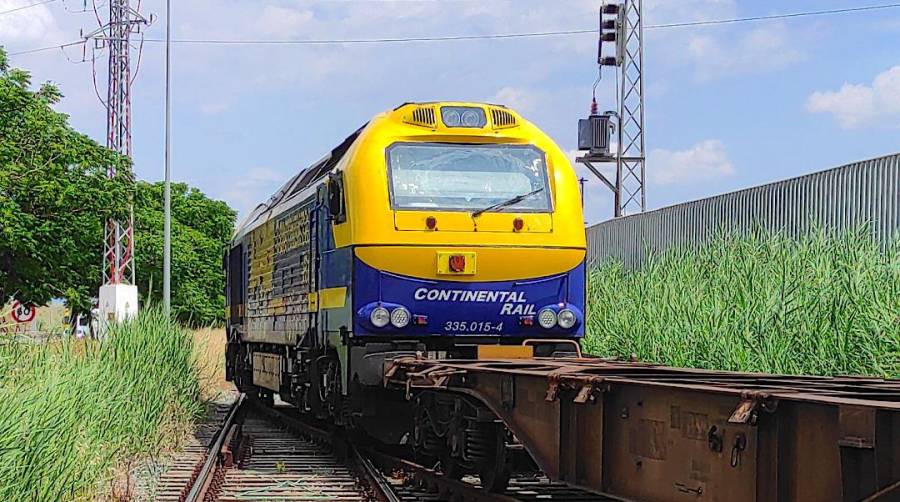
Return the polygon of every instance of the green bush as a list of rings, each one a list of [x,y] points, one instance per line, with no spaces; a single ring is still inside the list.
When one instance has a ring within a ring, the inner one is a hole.
[[[800,240],[758,232],[750,236],[721,235],[705,246],[675,248],[651,259],[639,270],[627,271],[618,263],[606,263],[589,273],[586,349],[592,353],[627,358],[633,355],[644,361],[684,367],[791,374],[900,376],[900,244],[885,251],[863,229],[838,236],[815,230]]]
[[[106,341],[100,343],[65,340],[38,345],[5,341],[0,346],[0,500],[54,501],[87,498],[107,487],[116,464],[157,451],[167,432],[171,433],[177,424],[196,417],[201,412],[198,379],[193,359],[193,341],[189,333],[156,310],[150,309],[142,312],[135,320],[113,327]]]

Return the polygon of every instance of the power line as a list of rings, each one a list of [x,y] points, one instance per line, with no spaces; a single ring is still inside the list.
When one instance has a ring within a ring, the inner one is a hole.
[[[59,45],[48,46],[39,48],[8,53],[9,56],[15,56],[36,53],[51,50],[58,49],[62,49],[68,47],[85,43],[85,39],[75,41]]]
[[[42,0],[42,1],[8,10],[0,12],[0,15],[3,15],[23,10],[37,6],[54,2],[57,0]]]
[[[685,27],[726,24],[792,18],[829,15],[888,9],[900,7],[900,3],[893,3],[889,4],[885,4],[857,7],[811,11],[805,11],[790,13],[725,19],[662,24],[645,26],[645,29],[655,29]]]
[[[368,44],[391,43],[455,41],[494,39],[527,38],[592,33],[596,33],[597,29],[564,30],[554,31],[515,33],[503,34],[438,36],[418,37],[377,38],[361,39],[328,39],[294,40],[218,39],[174,39],[171,43],[190,44],[221,45],[320,45],[343,44]],[[146,42],[163,43],[165,39],[153,38],[147,38]]]
[[[171,43],[180,44],[227,45],[317,45],[362,44],[434,42],[529,38],[597,33],[597,28],[498,34],[409,37],[393,37],[358,39],[269,40],[255,39],[172,39]],[[848,8],[798,12],[760,16],[753,16],[712,20],[648,25],[644,26],[645,29],[666,29],[696,26],[704,26],[773,20],[871,11],[900,8],[900,2]],[[11,53],[12,56],[35,53],[78,44],[85,41],[79,40],[60,46],[51,46]],[[165,43],[165,38],[146,38],[144,42],[155,43]],[[54,0],[43,0],[47,3]]]

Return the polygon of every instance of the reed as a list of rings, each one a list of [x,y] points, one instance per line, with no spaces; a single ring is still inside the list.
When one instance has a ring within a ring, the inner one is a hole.
[[[634,356],[641,360],[675,366],[785,374],[900,376],[900,241],[884,250],[864,228],[838,236],[817,229],[798,240],[760,231],[744,236],[721,234],[705,246],[676,248],[652,258],[639,270],[626,271],[620,263],[609,262],[592,270],[589,275],[586,349],[592,353],[623,358]]]
[[[112,327],[105,342],[65,339],[43,344],[0,341],[0,500],[58,501],[91,499],[106,490],[115,476],[115,467],[132,459],[154,453],[172,439],[165,435],[176,428],[173,424],[191,420],[202,412],[191,334],[153,308],[142,312],[135,320]]]

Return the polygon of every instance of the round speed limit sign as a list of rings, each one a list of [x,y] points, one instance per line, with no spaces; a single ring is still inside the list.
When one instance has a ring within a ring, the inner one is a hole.
[[[36,307],[29,304],[24,304],[18,301],[14,301],[12,305],[12,311],[11,313],[13,320],[19,323],[24,323],[32,321],[36,315]]]

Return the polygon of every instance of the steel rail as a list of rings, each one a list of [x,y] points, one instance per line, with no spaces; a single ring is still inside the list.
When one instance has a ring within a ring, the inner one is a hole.
[[[462,500],[474,502],[519,502],[524,499],[508,494],[500,494],[488,492],[476,485],[466,482],[449,478],[440,473],[406,459],[375,449],[358,445],[350,438],[327,431],[320,427],[257,402],[251,398],[248,401],[255,411],[299,434],[333,445],[336,449],[344,448],[351,461],[356,461],[359,473],[364,477],[376,500],[383,502],[398,502],[411,499],[399,497],[396,491],[386,479],[383,472],[402,471],[410,478],[438,493],[442,500]],[[592,498],[581,498],[578,500],[620,500],[602,494],[584,492]],[[560,486],[540,486],[528,490],[536,496],[542,491],[551,493]],[[567,500],[562,498],[552,497],[548,500]],[[433,499],[423,494],[424,501]]]
[[[382,452],[372,451],[367,451],[368,457],[377,459],[379,464],[411,474],[414,479],[435,489],[441,497],[445,497],[449,500],[463,500],[475,502],[518,502],[519,499],[503,494],[490,493],[466,482],[449,478],[438,473],[433,470],[405,459],[399,458]]]
[[[247,422],[242,417],[260,419],[292,434],[312,442],[326,445],[341,458],[356,476],[367,497],[382,502],[422,501],[435,500],[435,495],[442,500],[463,500],[477,502],[533,502],[541,500],[560,500],[601,501],[622,500],[603,494],[581,490],[571,486],[527,477],[511,483],[509,492],[502,494],[490,493],[473,483],[449,478],[437,471],[368,444],[363,444],[338,431],[327,430],[327,425],[312,422],[278,409],[269,407],[249,396],[242,395],[229,410],[210,441],[201,469],[196,470],[187,495],[172,500],[199,502],[222,495],[219,490],[228,485],[226,469],[241,456],[242,447],[238,448],[233,459],[228,446],[237,440],[240,445],[245,441]]]
[[[256,412],[298,434],[307,436],[314,440],[329,444],[338,449],[344,449],[347,454],[348,461],[354,464],[357,472],[371,491],[371,495],[380,502],[401,502],[401,498],[396,494],[390,484],[369,459],[365,457],[352,442],[331,432],[267,406],[251,398],[249,402]]]
[[[220,460],[220,453],[226,437],[243,405],[247,399],[246,395],[242,393],[237,399],[222,426],[217,432],[214,441],[210,444],[205,462],[194,481],[189,492],[183,502],[201,502],[204,500],[217,465]]]
[[[355,446],[351,444],[350,449],[356,462],[365,476],[371,488],[375,489],[375,496],[382,502],[403,502],[383,476],[369,459],[363,455]]]
[[[400,502],[399,498],[380,472],[371,459],[376,459],[378,464],[383,468],[387,467],[411,473],[418,480],[437,489],[439,493],[445,496],[452,495],[464,500],[476,502],[517,502],[517,499],[504,495],[490,493],[468,483],[447,478],[432,470],[404,459],[370,449],[359,450],[353,442],[294,417],[290,416],[251,400],[254,409],[301,434],[306,434],[316,439],[332,444],[344,442],[350,456],[354,456],[368,480],[376,498],[384,502]]]

